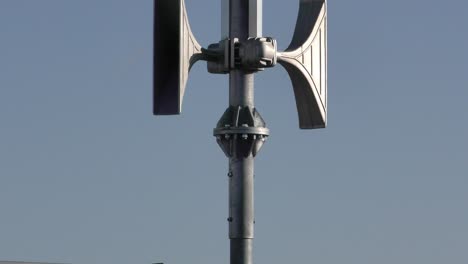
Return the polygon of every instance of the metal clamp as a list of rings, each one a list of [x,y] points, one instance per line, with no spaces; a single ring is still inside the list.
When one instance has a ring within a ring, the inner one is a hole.
[[[260,38],[250,38],[242,42],[237,39],[227,39],[215,44],[211,44],[208,48],[202,50],[204,57],[208,62],[208,70],[210,73],[221,74],[226,74],[235,69],[240,69],[248,71],[261,71],[267,68],[276,66],[277,60],[277,43],[275,39],[268,37],[262,37]]]

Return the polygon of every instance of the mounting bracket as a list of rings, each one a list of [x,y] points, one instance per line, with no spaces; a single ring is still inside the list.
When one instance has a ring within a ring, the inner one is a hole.
[[[208,62],[207,64],[208,72],[216,74],[228,74],[231,70],[238,69],[252,72],[261,71],[267,68],[274,67],[277,62],[277,44],[276,40],[270,37],[259,37],[255,38],[249,38],[245,41],[241,41],[237,38],[231,39],[226,39],[214,44],[209,45],[208,49],[202,49],[202,53],[206,55],[204,57]]]

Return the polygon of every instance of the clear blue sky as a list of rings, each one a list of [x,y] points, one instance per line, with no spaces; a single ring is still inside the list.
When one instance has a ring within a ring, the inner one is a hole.
[[[2,0],[0,4],[0,259],[66,262],[77,264],[118,264],[164,262],[168,264],[199,263],[228,263],[227,212],[227,161],[212,136],[212,129],[227,106],[227,76],[208,75],[204,62],[197,64],[191,73],[182,116],[176,117],[153,117],[151,112],[152,86],[152,1],[114,1]],[[273,133],[256,161],[256,220],[255,263],[383,264],[468,264],[468,33],[467,2],[459,0],[331,1],[329,5],[329,126],[326,130],[299,131],[291,84],[284,69],[277,67],[256,76],[256,104]],[[287,48],[293,32],[298,5],[296,0],[264,0],[264,35],[277,38],[281,49]],[[220,39],[220,0],[186,0],[194,33],[203,47]]]

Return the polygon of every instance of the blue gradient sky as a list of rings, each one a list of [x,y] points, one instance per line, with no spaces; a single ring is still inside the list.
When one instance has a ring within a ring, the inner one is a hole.
[[[204,62],[197,64],[191,73],[182,115],[177,117],[153,117],[151,112],[152,62],[152,1],[115,1],[1,0],[0,5],[0,259],[67,262],[77,264],[118,264],[164,262],[168,264],[197,263],[228,263],[227,214],[227,161],[212,136],[212,129],[227,106],[227,76],[207,75]],[[329,127],[325,130],[299,131],[292,88],[286,72],[280,66],[256,76],[256,104],[273,133],[256,161],[256,263],[385,264],[468,264],[468,33],[467,2],[459,0],[336,1],[329,1]],[[264,0],[264,35],[277,37],[280,48],[286,48],[292,36],[299,1]],[[203,46],[219,41],[220,2],[213,0],[186,0],[194,34]]]

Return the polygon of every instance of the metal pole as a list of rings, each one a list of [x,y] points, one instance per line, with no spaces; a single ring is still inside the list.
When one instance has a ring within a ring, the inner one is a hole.
[[[234,59],[230,64],[229,72],[230,76],[229,87],[229,106],[219,121],[214,131],[218,143],[229,160],[229,216],[230,264],[253,264],[254,212],[254,159],[269,134],[264,121],[254,106],[254,74],[258,69],[249,70],[250,68],[233,64],[240,58],[238,46],[233,46],[229,51]],[[224,16],[223,22],[222,39],[229,39],[231,45],[240,45],[247,43],[249,38],[257,38],[261,33],[261,14],[262,0],[222,0],[222,8]],[[216,65],[212,68],[217,70]]]
[[[229,192],[230,222],[229,230],[230,242],[230,264],[252,264],[253,262],[252,258],[254,231],[254,158],[251,156],[244,158],[230,158],[230,168],[232,175],[229,181]]]
[[[246,150],[241,147],[242,141],[234,140],[233,149],[233,154],[229,159],[230,170],[229,191],[229,212],[230,264],[253,264],[254,213],[254,158],[252,153],[241,153]],[[236,69],[230,72],[230,83],[229,102],[231,107],[238,107],[242,108],[247,107],[254,108],[254,73]],[[249,5],[252,0],[230,0],[230,15],[229,20],[230,24],[229,37],[231,40],[237,38],[240,42],[247,40],[249,36],[249,30],[254,22],[250,20],[249,11]]]

